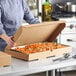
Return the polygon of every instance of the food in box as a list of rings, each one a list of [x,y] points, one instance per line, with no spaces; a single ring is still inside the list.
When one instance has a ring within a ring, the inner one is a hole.
[[[21,26],[18,30],[14,36],[14,39],[12,39],[16,42],[17,46],[12,48],[12,51],[11,49],[10,51],[11,47],[7,46],[5,52],[13,56],[14,57],[21,59],[28,60],[28,61],[38,59],[42,59],[52,56],[57,56],[61,55],[65,53],[70,53],[72,50],[73,49],[69,46],[60,44],[52,43],[63,29],[64,29],[65,25],[65,21],[54,21],[50,22],[45,22],[38,24],[34,24],[26,26]],[[40,47],[35,49],[37,50],[35,50],[33,49],[34,47]],[[52,46],[50,47],[48,47],[44,45]],[[31,50],[30,51],[30,52],[26,50],[25,49]],[[32,52],[31,49],[29,47],[33,48],[32,49]]]
[[[71,52],[71,47],[64,45],[52,42],[44,42],[40,43],[41,42],[37,43],[34,43],[22,46],[19,46],[11,48],[11,52],[21,53],[22,54],[28,57],[20,58],[22,59],[30,61],[33,60],[38,60],[51,57],[54,56],[62,55],[62,54],[66,53]],[[16,56],[16,55],[15,54],[15,56]]]
[[[55,49],[63,48],[67,46],[65,46],[60,44],[49,42],[44,42],[42,43],[35,43],[22,46],[15,47],[11,48],[11,50],[18,51],[26,54],[30,54],[40,52],[50,51],[50,52],[54,50]]]

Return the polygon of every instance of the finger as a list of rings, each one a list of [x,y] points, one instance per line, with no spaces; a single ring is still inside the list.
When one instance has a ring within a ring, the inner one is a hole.
[[[15,46],[14,40],[13,42],[11,39],[10,40],[9,38],[8,44],[11,46]]]

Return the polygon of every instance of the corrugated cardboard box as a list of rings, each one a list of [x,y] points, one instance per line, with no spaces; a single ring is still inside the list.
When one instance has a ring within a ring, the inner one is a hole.
[[[14,41],[16,42],[17,46],[27,45],[28,44],[42,42],[50,42],[54,41],[59,34],[63,29],[65,26],[65,22],[63,21],[54,21],[50,22],[46,22],[38,24],[34,24],[26,26],[21,26],[14,36]],[[52,52],[48,51],[44,52],[40,52],[31,54],[27,54],[15,51],[10,50],[10,48],[8,45],[6,48],[6,53],[7,53],[13,56],[14,57],[30,61],[31,60],[40,59],[47,58],[47,57],[55,55],[56,56],[61,55],[65,53],[71,52],[72,50],[72,48],[68,46],[64,48],[53,50]]]
[[[11,65],[11,56],[3,52],[0,52],[0,67]]]

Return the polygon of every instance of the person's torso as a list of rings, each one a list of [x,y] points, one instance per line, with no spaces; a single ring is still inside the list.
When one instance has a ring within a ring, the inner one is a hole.
[[[22,4],[22,0],[2,0],[1,5],[2,3],[2,11],[3,11],[1,20],[2,20],[4,30],[6,31],[7,35],[11,36],[12,34],[13,36],[16,31],[21,25],[23,20],[24,12],[23,5]]]

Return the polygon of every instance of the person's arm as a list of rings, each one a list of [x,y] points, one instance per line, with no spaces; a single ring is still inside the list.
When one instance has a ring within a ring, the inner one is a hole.
[[[24,0],[23,0],[23,4],[24,12],[24,20],[26,20],[29,24],[33,24],[40,23],[39,19],[34,17],[34,16],[30,10],[29,6],[28,6],[26,1]]]
[[[3,29],[2,18],[2,8],[0,3],[0,38],[1,38],[6,41],[6,43],[10,46],[14,46],[15,44],[13,40],[12,41],[11,37],[8,37],[6,34],[5,30]]]

